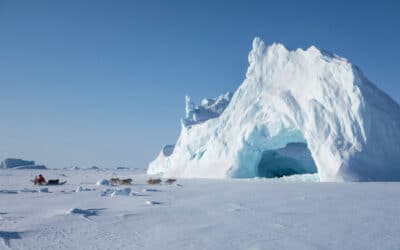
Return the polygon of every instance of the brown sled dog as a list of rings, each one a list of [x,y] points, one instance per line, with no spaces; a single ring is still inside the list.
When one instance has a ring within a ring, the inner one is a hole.
[[[111,184],[116,185],[131,185],[132,183],[132,179],[130,178],[126,179],[114,178],[110,178],[110,180],[109,180]]]
[[[151,178],[147,180],[147,184],[153,185],[156,184],[160,184],[161,183],[161,179],[158,179],[160,178],[154,179]]]

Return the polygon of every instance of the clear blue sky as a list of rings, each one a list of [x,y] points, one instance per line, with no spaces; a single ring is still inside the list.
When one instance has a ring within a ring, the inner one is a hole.
[[[396,101],[400,100],[399,64],[400,52],[400,4],[395,1],[139,1],[64,1],[44,0],[8,1],[0,0],[0,158],[17,157],[36,160],[51,167],[78,166],[117,166],[144,167],[157,155],[163,144],[175,142],[180,130],[179,118],[184,115],[184,95],[188,94],[197,102],[203,97],[213,97],[230,90],[235,90],[244,78],[247,66],[247,57],[253,38],[258,35],[267,43],[280,42],[291,48],[316,46],[348,58],[362,69],[368,78],[391,95]]]

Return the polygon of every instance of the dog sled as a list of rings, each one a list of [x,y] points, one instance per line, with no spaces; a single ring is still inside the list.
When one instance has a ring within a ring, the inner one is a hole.
[[[34,182],[36,181],[34,180],[32,180],[30,181],[34,183],[34,185],[41,186],[52,186],[63,185],[67,183],[67,181],[66,180],[61,182],[60,181],[59,179],[49,179],[47,182],[39,184]]]

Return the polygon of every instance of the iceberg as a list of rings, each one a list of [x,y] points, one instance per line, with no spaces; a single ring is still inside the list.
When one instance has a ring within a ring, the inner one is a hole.
[[[396,102],[367,79],[359,68],[346,59],[312,46],[305,50],[301,49],[289,50],[281,44],[266,46],[261,39],[255,37],[249,57],[249,63],[245,80],[233,94],[227,98],[218,111],[208,113],[209,105],[206,101],[196,108],[189,98],[186,98],[186,117],[182,119],[182,127],[180,135],[175,145],[164,148],[157,158],[149,164],[147,174],[161,174],[167,177],[230,178],[277,177],[302,174],[318,174],[319,181],[400,181],[400,107]]]
[[[43,165],[37,165],[36,166],[35,161],[29,161],[20,159],[12,158],[6,158],[5,160],[0,163],[0,168],[4,168],[23,169],[39,169],[43,170],[48,168],[47,167]]]
[[[35,165],[35,161],[28,161],[20,159],[12,158],[6,158],[0,165],[1,168],[12,168],[24,166]]]

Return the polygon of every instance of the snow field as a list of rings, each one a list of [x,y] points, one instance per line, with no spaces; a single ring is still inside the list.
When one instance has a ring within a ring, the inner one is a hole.
[[[177,185],[146,185],[147,176],[133,171],[50,170],[42,173],[49,179],[64,175],[68,182],[62,186],[50,186],[48,193],[32,192],[36,189],[28,180],[37,173],[32,170],[4,170],[0,174],[0,201],[0,249],[30,249],[34,246],[39,249],[176,249],[398,249],[400,242],[398,235],[400,227],[400,183],[315,183],[312,174],[302,179],[309,182],[298,182],[302,178],[296,178],[294,182],[287,179],[230,179],[222,180],[200,179],[178,179]],[[123,187],[105,187],[111,190],[130,188],[135,195],[101,196],[104,187],[96,185],[97,180],[114,176],[133,178],[134,185]],[[91,190],[83,192],[75,192],[78,187]]]

